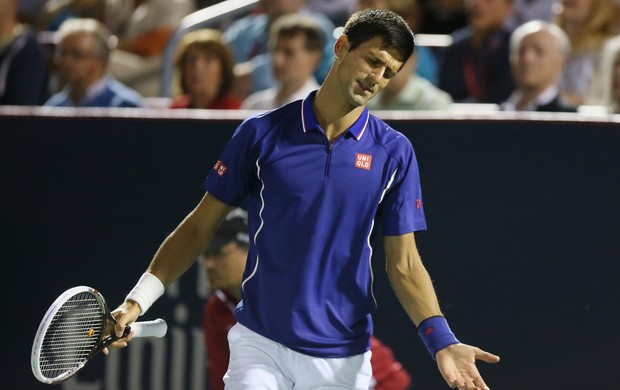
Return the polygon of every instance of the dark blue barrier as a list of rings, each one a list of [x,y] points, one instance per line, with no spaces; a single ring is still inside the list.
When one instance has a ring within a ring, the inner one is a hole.
[[[502,355],[503,361],[496,366],[479,366],[489,385],[496,389],[614,389],[620,324],[620,201],[620,125],[616,122],[470,119],[450,120],[416,118],[388,121],[412,140],[419,161],[429,230],[417,235],[420,251],[434,281],[444,311],[459,339]],[[133,285],[164,238],[194,206],[203,194],[201,184],[240,119],[205,119],[199,115],[167,117],[147,111],[118,111],[116,116],[0,114],[0,176],[2,205],[0,212],[4,276],[2,286],[5,344],[1,351],[6,372],[14,375],[2,388],[27,389],[46,388],[34,380],[29,367],[30,348],[37,327],[48,306],[64,290],[75,285],[96,286],[115,307]],[[63,385],[64,389],[204,389],[201,304],[207,292],[203,276],[196,265],[147,314],[148,319],[164,316],[171,328],[165,340],[138,342],[108,358],[98,357],[73,380]],[[447,389],[393,294],[384,273],[380,249],[374,261],[379,308],[375,314],[376,334],[388,344],[412,375],[417,390]]]

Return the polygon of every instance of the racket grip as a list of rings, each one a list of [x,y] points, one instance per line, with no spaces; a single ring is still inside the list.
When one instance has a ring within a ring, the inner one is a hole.
[[[167,330],[167,323],[162,319],[157,319],[152,321],[136,322],[130,325],[131,329],[134,333],[133,338],[149,337],[156,337],[161,338],[166,334]]]

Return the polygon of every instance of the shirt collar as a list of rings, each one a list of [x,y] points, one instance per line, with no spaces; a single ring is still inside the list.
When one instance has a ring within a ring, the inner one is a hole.
[[[109,83],[109,76],[104,76],[104,77],[88,87],[86,91],[84,96],[77,102],[72,102],[76,107],[87,106],[89,102],[93,101],[94,99],[105,91]],[[70,89],[67,85],[63,92],[66,93],[67,99],[69,99],[70,93]]]
[[[551,85],[540,94],[534,100],[529,102],[521,111],[535,111],[539,107],[543,106],[550,103],[557,96],[559,92],[557,85]],[[521,98],[521,93],[517,90],[511,94],[511,95],[503,105],[504,110],[509,111],[517,111],[516,106]]]
[[[94,100],[97,96],[101,95],[105,90],[106,89],[109,82],[109,76],[105,76],[97,82],[92,85],[87,89],[85,98],[87,102],[88,101]]]
[[[313,91],[303,100],[302,105],[301,115],[303,131],[306,132],[316,129],[324,132],[319,123],[314,112],[312,103],[317,92],[317,90]],[[360,140],[366,129],[369,119],[369,112],[367,107],[364,107],[364,110],[357,120],[347,130],[355,139]]]

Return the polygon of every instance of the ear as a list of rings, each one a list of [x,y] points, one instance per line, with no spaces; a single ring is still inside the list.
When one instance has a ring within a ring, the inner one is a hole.
[[[345,35],[341,35],[336,42],[334,46],[334,52],[336,59],[336,60],[340,60],[345,56],[348,51],[350,47],[350,43],[347,36]]]

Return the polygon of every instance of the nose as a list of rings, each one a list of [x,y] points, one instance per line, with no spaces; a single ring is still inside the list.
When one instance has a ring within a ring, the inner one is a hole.
[[[381,68],[373,69],[369,74],[368,80],[369,79],[372,83],[371,87],[372,86],[376,85],[384,73],[385,72],[385,68],[383,67],[379,67]]]
[[[214,268],[214,264],[215,264],[214,260],[210,257],[207,257],[203,258],[203,265],[207,270],[212,269]]]

